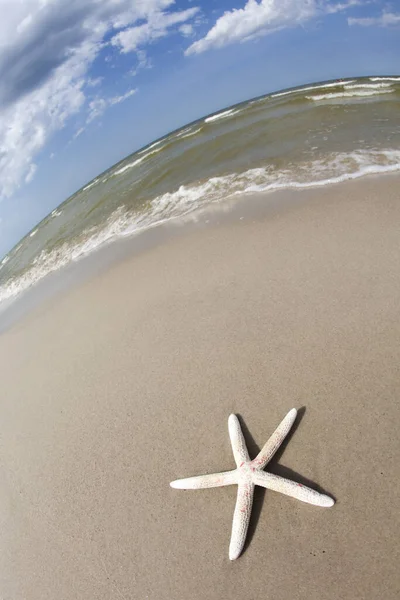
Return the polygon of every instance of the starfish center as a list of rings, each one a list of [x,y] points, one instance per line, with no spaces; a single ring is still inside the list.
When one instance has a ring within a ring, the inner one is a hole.
[[[244,462],[240,464],[238,468],[239,476],[240,480],[243,482],[248,482],[252,481],[253,471],[254,473],[254,468],[251,464],[251,461],[247,461],[249,462]]]

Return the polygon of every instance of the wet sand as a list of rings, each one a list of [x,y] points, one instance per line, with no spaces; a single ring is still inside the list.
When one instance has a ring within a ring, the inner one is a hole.
[[[259,203],[239,203],[231,214],[215,216],[212,223],[164,241],[120,261],[44,303],[0,335],[0,596],[6,600],[189,599],[358,600],[399,597],[400,393],[400,211],[398,178],[383,176],[310,191],[285,193],[283,202],[265,198],[270,207],[261,209]],[[228,560],[228,550],[236,486],[189,492],[169,488],[171,479],[234,468],[227,427],[229,413],[240,415],[251,455],[255,454],[291,407],[301,409],[292,435],[269,469],[331,494],[337,502],[330,510],[307,505],[277,493],[257,490],[246,551],[235,563]]]

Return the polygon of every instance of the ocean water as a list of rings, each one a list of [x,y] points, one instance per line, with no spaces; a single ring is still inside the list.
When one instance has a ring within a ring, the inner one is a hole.
[[[263,192],[287,188],[302,188],[326,185],[375,173],[382,173],[400,170],[400,77],[380,77],[376,76],[318,83],[274,93],[239,104],[203,118],[167,135],[124,159],[83,187],[51,213],[11,250],[0,262],[0,308],[49,274],[93,252],[113,240],[132,235],[172,219],[176,219],[212,204],[228,204],[237,194]]]

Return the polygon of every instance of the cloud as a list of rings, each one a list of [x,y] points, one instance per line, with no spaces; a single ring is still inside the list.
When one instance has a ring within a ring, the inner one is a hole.
[[[199,11],[199,7],[194,7],[183,11],[172,13],[155,13],[149,18],[147,23],[134,27],[129,28],[116,34],[111,40],[111,44],[120,48],[123,53],[133,52],[142,46],[167,35],[171,27],[175,25],[192,19]]]
[[[69,143],[78,138],[86,129],[88,125],[96,119],[101,117],[105,112],[109,108],[126,100],[134,95],[137,91],[137,89],[132,89],[124,94],[107,98],[97,97],[88,102],[88,111],[85,124],[77,129]]]
[[[151,60],[147,55],[146,51],[138,49],[136,51],[137,64],[135,68],[129,71],[129,75],[134,76],[136,76],[140,70],[145,69],[149,69],[153,67],[152,61]]]
[[[348,1],[343,3],[339,2],[325,2],[323,8],[324,12],[328,14],[333,14],[339,12],[344,11],[356,6],[363,6],[370,3],[376,0],[346,0]]]
[[[95,59],[107,60],[108,40],[131,29],[144,28],[140,45],[144,46],[161,36],[167,35],[172,25],[184,22],[197,12],[197,7],[186,11],[173,11],[174,0],[0,0],[0,199],[11,196],[23,183],[31,180],[36,169],[35,158],[54,132],[64,127],[70,118],[84,109],[88,101],[86,94],[101,83],[99,78],[90,79],[89,72]],[[127,95],[112,98],[88,107],[90,116],[101,113],[110,106],[123,101]],[[120,45],[119,50],[124,52],[124,47]],[[138,60],[143,64],[143,56]]]
[[[27,183],[31,181],[32,180],[37,169],[37,165],[33,163],[31,163],[29,169],[29,170],[25,178],[25,182]]]
[[[110,105],[113,105],[118,104],[133,96],[137,91],[137,89],[132,89],[125,93],[125,94],[113,97],[110,100]]]
[[[122,95],[116,96],[107,99],[105,98],[96,98],[89,102],[89,111],[88,116],[86,122],[88,124],[97,118],[103,115],[107,108],[120,103],[133,96],[137,91],[136,89],[132,89]],[[75,138],[82,133],[84,129],[82,128],[75,134]]]
[[[397,14],[386,11],[383,11],[381,15],[377,17],[359,18],[348,18],[348,23],[350,27],[354,25],[358,26],[362,26],[369,27],[367,26],[389,27],[393,26],[400,25],[400,14]]]
[[[97,77],[95,78],[88,78],[86,82],[86,85],[89,87],[96,87],[100,85],[104,78],[102,77]]]
[[[188,37],[192,36],[194,32],[194,28],[192,24],[185,24],[179,27],[179,31],[186,37]]]
[[[284,28],[299,26],[316,17],[326,14],[338,12],[360,4],[361,0],[350,0],[341,3],[334,0],[248,0],[243,8],[226,11],[202,39],[196,41],[186,50],[185,55],[198,54],[213,48],[220,48],[236,42],[243,42],[272,33]]]
[[[97,98],[89,102],[89,111],[86,123],[88,124],[97,118],[99,118],[105,111],[108,105],[107,101],[103,98]]]
[[[74,139],[78,138],[85,130],[87,128],[83,127],[81,127],[74,133],[73,138]],[[52,156],[49,158],[53,158]]]

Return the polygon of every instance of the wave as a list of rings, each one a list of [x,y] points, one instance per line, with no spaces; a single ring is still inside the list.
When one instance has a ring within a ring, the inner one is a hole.
[[[112,213],[106,221],[81,233],[79,237],[67,242],[51,250],[43,250],[25,272],[10,279],[0,289],[0,303],[16,296],[38,282],[49,274],[92,253],[100,247],[122,237],[133,235],[166,222],[184,217],[213,204],[223,204],[226,200],[240,194],[266,192],[282,189],[300,189],[326,185],[360,177],[369,174],[388,173],[400,170],[400,150],[391,149],[381,150],[376,149],[331,154],[322,159],[303,162],[285,169],[278,170],[272,166],[254,168],[241,173],[233,173],[180,187],[176,190],[154,198],[144,212],[129,210],[122,206]]]
[[[180,139],[182,139],[195,135],[203,130],[202,129],[201,127],[195,130],[180,136]]]
[[[306,96],[307,99],[315,101],[328,100],[344,98],[348,98],[365,97],[391,93],[395,91],[394,89],[374,90],[369,90],[365,90],[353,91],[345,91],[341,92],[324,94],[311,96]]]
[[[99,181],[99,178],[97,178],[90,183],[84,187],[83,186],[82,191],[85,191],[96,185]]]
[[[111,174],[114,176],[121,174],[130,169],[136,166],[144,161],[150,156],[159,152],[164,148],[162,147],[151,151],[152,152],[147,152],[147,153],[134,161],[122,167],[113,173]],[[106,180],[104,182],[108,180],[106,178]]]
[[[392,149],[385,150],[360,150],[347,153],[338,153],[323,159],[318,159],[298,166],[296,176],[290,169],[282,170],[279,177],[274,182],[268,181],[250,185],[243,191],[248,192],[262,192],[283,189],[300,189],[318,187],[360,178],[367,175],[390,173],[400,171],[400,150]],[[309,173],[313,175],[314,179],[309,179]]]
[[[387,88],[392,87],[392,83],[383,82],[377,83],[371,83],[365,82],[367,83],[357,83],[348,85],[346,84],[344,88],[345,90],[352,89],[360,89],[358,88],[365,89],[376,89]]]
[[[302,93],[307,91],[311,91],[321,89],[328,89],[332,87],[336,87],[349,84],[356,80],[350,80],[348,81],[337,81],[325,84],[320,84],[304,87],[294,89],[287,91],[277,93],[270,96],[270,98],[275,98],[297,93]]]
[[[187,127],[183,129],[182,129],[175,134],[175,139],[182,137],[184,137],[187,133],[192,131],[192,127]]]
[[[164,142],[164,139],[162,139],[155,142],[149,146],[146,147],[142,150],[137,153],[139,154],[143,154],[141,153],[147,152],[151,149],[159,145],[163,142]]]
[[[222,118],[225,118],[229,116],[232,116],[237,113],[241,111],[237,109],[230,109],[225,111],[224,111],[206,118],[204,121],[206,123],[212,122],[218,120]]]
[[[400,82],[400,76],[398,77],[370,77],[369,79],[372,81],[391,81]]]
[[[112,174],[115,176],[121,174],[139,164],[145,160],[146,156],[143,157],[138,159],[130,163],[119,169]]]
[[[175,136],[175,140],[185,139],[183,138],[189,137],[198,133],[202,130],[202,127],[198,127],[194,131],[192,127],[189,127],[182,130]]]

